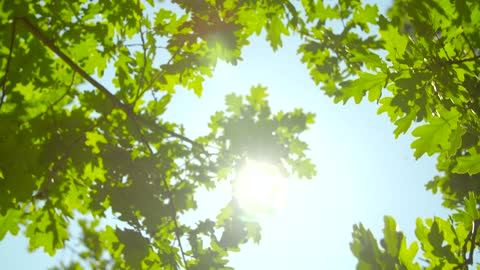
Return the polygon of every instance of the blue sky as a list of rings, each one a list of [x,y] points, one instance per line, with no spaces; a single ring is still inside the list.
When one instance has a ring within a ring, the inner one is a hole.
[[[195,137],[208,133],[207,122],[215,111],[224,109],[224,98],[227,93],[247,94],[251,86],[260,84],[268,88],[269,102],[274,112],[280,110],[288,111],[298,107],[316,114],[316,122],[303,136],[310,149],[308,154],[317,166],[318,175],[312,180],[295,180],[290,184],[288,206],[276,215],[262,221],[262,239],[260,245],[251,244],[243,245],[240,253],[232,253],[230,265],[239,270],[262,269],[354,269],[356,261],[349,249],[353,224],[360,222],[372,230],[377,237],[381,236],[384,215],[394,216],[410,242],[414,239],[415,219],[419,217],[446,216],[447,212],[440,207],[441,199],[424,190],[424,184],[436,174],[435,158],[425,157],[415,161],[410,145],[414,138],[408,134],[395,139],[393,133],[394,128],[387,116],[375,114],[378,107],[375,103],[354,104],[351,100],[347,105],[335,104],[311,80],[306,69],[296,54],[299,39],[295,36],[284,40],[284,47],[274,53],[266,42],[260,38],[253,38],[250,46],[243,51],[244,60],[236,66],[219,63],[212,79],[206,79],[202,98],[196,97],[192,92],[181,90],[175,95],[168,109],[166,118],[184,124],[188,137]],[[26,253],[27,242],[25,238],[7,236],[0,244],[0,257],[3,269],[44,269],[69,256],[69,252],[59,252],[53,259],[41,252]],[[209,193],[203,191],[198,194],[199,209],[196,213],[184,218],[184,222],[194,222],[196,217],[215,217],[228,196],[223,189]]]

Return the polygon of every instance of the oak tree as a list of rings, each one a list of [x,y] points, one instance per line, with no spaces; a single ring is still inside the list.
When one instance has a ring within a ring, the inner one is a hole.
[[[426,189],[443,194],[444,206],[453,210],[449,218],[417,219],[416,240],[409,244],[392,217],[385,217],[384,237],[379,241],[361,224],[355,225],[351,250],[358,259],[358,269],[467,269],[473,262],[480,223],[477,200],[479,195],[480,151],[479,103],[480,3],[466,0],[395,0],[387,14],[381,14],[376,6],[357,0],[325,1],[303,0],[299,2],[283,0],[173,0],[167,3],[152,0],[140,1],[39,1],[14,0],[0,2],[0,88],[0,240],[8,232],[16,234],[23,225],[32,249],[42,247],[48,254],[54,254],[70,236],[67,229],[69,223],[78,222],[83,231],[82,239],[88,250],[80,255],[93,268],[158,269],[227,269],[227,254],[249,240],[260,241],[260,227],[256,222],[244,220],[234,197],[221,211],[215,220],[203,220],[192,226],[180,223],[178,218],[190,209],[196,209],[195,193],[199,187],[214,188],[219,181],[229,181],[248,158],[265,159],[279,167],[282,173],[312,178],[316,169],[305,153],[306,145],[299,137],[313,122],[313,115],[300,110],[274,113],[269,109],[265,87],[254,86],[245,98],[232,94],[226,97],[227,110],[213,115],[209,124],[211,133],[192,139],[180,124],[165,121],[162,116],[176,89],[183,86],[201,97],[204,78],[211,76],[218,59],[236,65],[250,36],[264,33],[274,52],[282,45],[282,37],[296,32],[301,40],[298,52],[318,87],[336,103],[369,101],[378,103],[378,112],[387,114],[396,127],[393,132],[396,137],[409,131],[414,122],[417,127],[412,131],[414,156],[437,155],[439,175],[426,185]],[[110,209],[126,227],[121,229],[99,222]],[[107,70],[114,70],[111,89],[99,82]],[[80,261],[61,268],[81,269]],[[94,221],[79,220],[78,215],[91,215]]]

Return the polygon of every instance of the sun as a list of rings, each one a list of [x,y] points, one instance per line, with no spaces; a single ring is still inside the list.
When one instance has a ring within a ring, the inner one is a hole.
[[[237,178],[234,183],[233,192],[240,208],[243,210],[245,218],[252,219],[257,219],[273,215],[286,206],[288,186],[287,179],[281,176],[276,166],[263,162],[252,160],[248,160],[240,171]]]

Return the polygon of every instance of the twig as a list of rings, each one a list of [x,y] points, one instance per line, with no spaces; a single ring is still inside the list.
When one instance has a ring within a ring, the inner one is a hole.
[[[127,47],[131,47],[140,46],[144,46],[141,44],[125,44],[122,46]],[[162,49],[168,49],[164,46],[154,46],[155,48]],[[143,33],[145,33],[144,31]]]
[[[468,269],[468,265],[472,265],[473,263],[475,247],[476,247],[476,239],[478,228],[480,225],[480,219],[478,219],[473,222],[473,229],[469,233],[462,248],[462,253],[464,261],[462,264],[460,264],[453,268],[453,270],[466,269]],[[468,255],[468,259],[466,256],[467,246],[469,242],[470,244],[470,249]]]
[[[342,23],[344,30],[346,27],[344,20],[343,14],[342,3],[340,3],[344,1],[339,1],[338,4],[339,9],[340,13],[340,16],[341,22]]]
[[[12,56],[14,43],[15,39],[16,31],[16,19],[14,19],[12,23],[12,27],[11,38],[9,49],[9,54],[7,60],[5,73],[3,78],[2,87],[2,94],[0,98],[0,110],[4,102],[4,99],[6,95],[6,87],[7,79],[9,71],[9,68]]]
[[[450,64],[458,64],[466,62],[473,62],[477,61],[480,57],[480,56],[473,56],[475,57],[465,58],[466,59],[450,60],[441,62],[442,65]]]
[[[473,254],[476,246],[475,245],[477,233],[478,228],[480,224],[480,219],[479,221],[478,219],[474,221],[474,225],[473,232],[471,238],[471,248],[469,254],[468,260],[467,260],[469,264],[472,264],[473,262]]]

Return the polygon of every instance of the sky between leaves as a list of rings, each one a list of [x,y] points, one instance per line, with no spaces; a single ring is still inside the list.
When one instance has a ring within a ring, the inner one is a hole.
[[[234,92],[241,95],[247,94],[251,86],[259,84],[268,88],[268,99],[273,111],[288,110],[298,107],[316,114],[316,123],[303,136],[310,149],[309,155],[317,166],[318,175],[311,181],[291,179],[287,207],[275,216],[262,220],[262,238],[260,245],[250,244],[242,246],[240,252],[231,254],[229,265],[239,270],[257,269],[353,269],[356,261],[349,249],[353,224],[361,222],[379,237],[383,226],[383,215],[393,215],[406,234],[409,241],[413,240],[416,217],[446,216],[447,212],[441,208],[440,198],[424,190],[424,184],[436,174],[434,158],[425,156],[416,161],[409,146],[413,140],[411,135],[400,136],[397,140],[392,133],[394,129],[386,115],[376,115],[377,103],[354,104],[351,100],[346,106],[335,104],[316,87],[296,54],[299,38],[294,36],[283,41],[284,47],[273,53],[263,37],[251,39],[251,45],[242,52],[244,61],[235,66],[219,63],[212,79],[206,79],[202,98],[195,97],[194,93],[179,89],[167,111],[166,118],[184,124],[190,138],[208,133],[207,123],[214,112],[224,108],[225,95]],[[60,260],[67,260],[71,253],[67,251],[60,251],[52,258],[40,251],[31,254],[26,251],[27,243],[26,238],[7,236],[0,244],[0,258],[3,269],[46,269]],[[199,192],[197,196],[199,210],[181,219],[186,222],[195,222],[197,218],[214,217],[229,198],[224,187],[219,187],[215,192]],[[381,1],[370,1],[379,4],[380,11],[385,11],[389,3]]]

